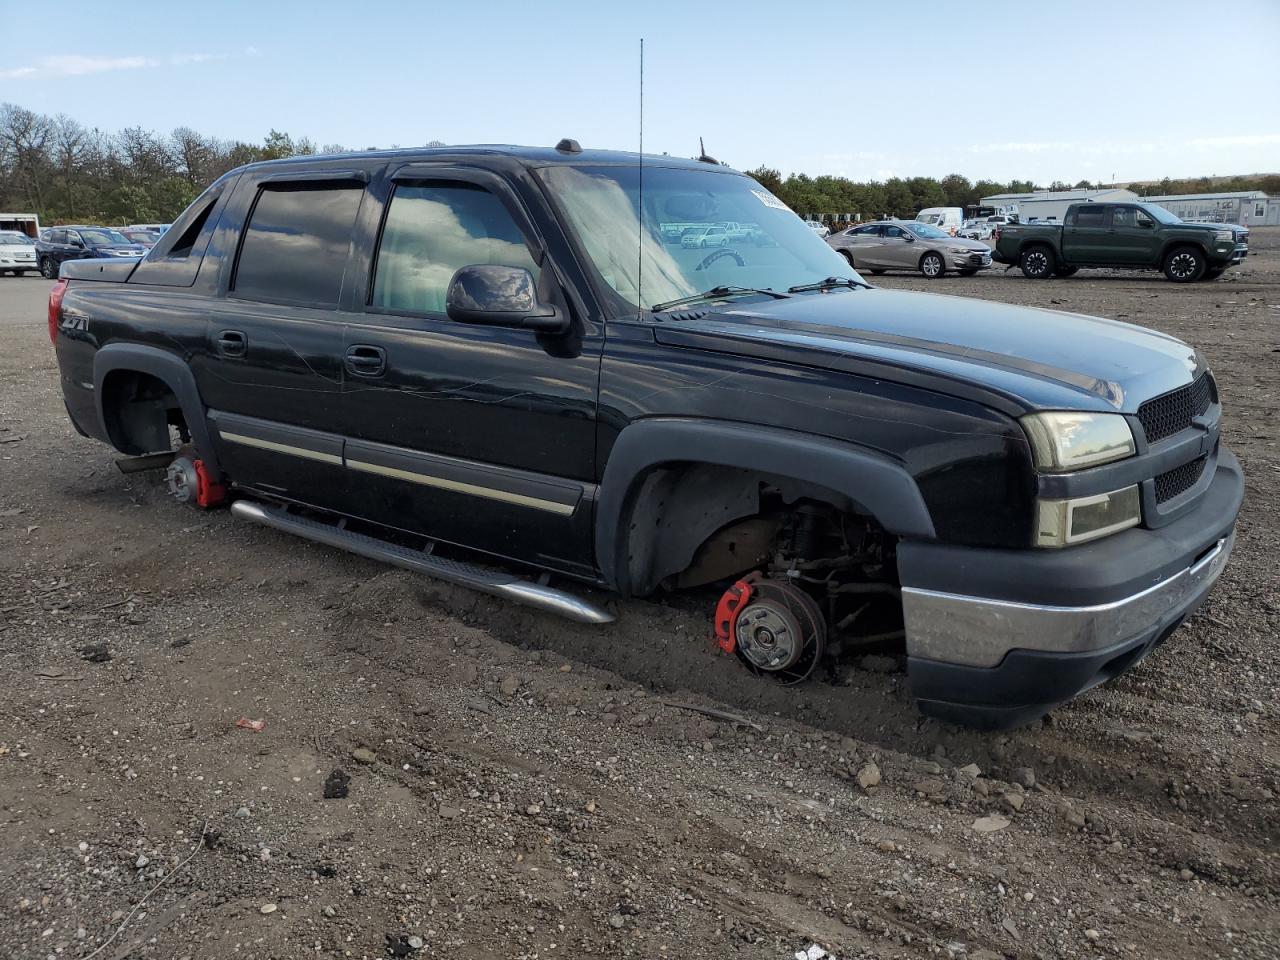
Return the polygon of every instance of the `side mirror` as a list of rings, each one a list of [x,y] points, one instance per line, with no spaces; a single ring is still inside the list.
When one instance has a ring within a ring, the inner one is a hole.
[[[904,232],[903,238],[906,242],[911,243],[915,242],[915,238],[912,234],[908,232]]]
[[[69,245],[79,248],[83,248],[85,245],[83,240],[79,238],[69,238],[68,241]]]
[[[1149,219],[1138,219],[1138,226],[1144,229],[1154,229],[1154,221]]]
[[[457,269],[446,293],[446,310],[449,317],[457,322],[535,330],[544,333],[562,333],[568,330],[569,318],[556,307],[539,301],[533,277],[527,269],[493,264],[474,264]]]

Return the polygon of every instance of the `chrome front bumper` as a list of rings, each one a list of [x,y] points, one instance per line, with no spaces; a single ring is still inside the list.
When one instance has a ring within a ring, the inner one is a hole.
[[[1091,606],[1056,606],[1014,602],[907,587],[902,590],[907,648],[910,657],[975,667],[995,667],[1012,649],[1058,653],[1084,653],[1111,647],[1133,638],[1178,611],[1192,608],[1210,589],[1225,566],[1234,544],[1234,531],[1214,545],[1187,568],[1139,592],[1119,600]]]

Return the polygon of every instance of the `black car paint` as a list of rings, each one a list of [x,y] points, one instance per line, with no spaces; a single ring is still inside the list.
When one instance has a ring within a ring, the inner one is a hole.
[[[846,498],[899,537],[902,581],[949,583],[939,569],[976,575],[985,554],[1039,582],[1089,595],[1090,571],[1069,565],[1090,547],[1059,552],[1030,550],[1036,496],[1083,496],[1139,480],[1144,484],[1144,527],[1110,539],[1160,551],[1172,545],[1156,528],[1183,521],[1231,466],[1217,457],[1218,405],[1205,418],[1213,460],[1202,485],[1162,512],[1151,499],[1149,477],[1186,454],[1180,439],[1147,446],[1137,428],[1138,456],[1069,476],[1038,475],[1017,417],[1032,411],[1063,409],[1134,414],[1142,401],[1191,382],[1205,370],[1200,356],[1180,341],[1127,324],[957,298],[848,287],[639,315],[608,288],[562,220],[537,171],[546,164],[635,164],[635,155],[494,147],[389,152],[277,162],[240,168],[210,186],[140,263],[72,264],[56,344],[67,408],[78,430],[111,443],[110,413],[102,410],[104,386],[118,369],[152,372],[170,384],[205,456],[244,490],[424,535],[628,593],[634,588],[628,563],[641,478],[652,467],[698,459],[792,479]],[[497,193],[522,228],[545,279],[542,294],[571,320],[567,335],[384,312],[370,307],[374,252],[396,180],[459,179]],[[339,302],[335,308],[244,300],[230,286],[242,225],[266,179],[357,177],[367,185],[352,234]],[[646,157],[649,162],[702,167],[698,163]],[[1161,564],[1190,561],[1167,550]]]
[[[690,321],[610,315],[533,172],[541,163],[627,163],[626,155],[477,149],[306,161],[296,167],[312,176],[360,171],[370,180],[355,230],[340,310],[244,301],[227,293],[238,233],[263,177],[288,177],[289,163],[245,168],[216,185],[218,216],[207,225],[208,245],[190,288],[141,286],[152,257],[121,290],[73,283],[63,309],[92,318],[83,340],[58,343],[69,398],[76,395],[95,346],[121,340],[175,352],[188,362],[205,408],[414,453],[457,458],[463,468],[581,484],[583,505],[568,519],[490,503],[480,512],[469,495],[441,489],[430,497],[392,477],[353,474],[340,466],[214,441],[224,471],[246,486],[588,579],[600,579],[591,509],[614,443],[628,424],[658,416],[750,423],[845,441],[901,465],[919,486],[941,541],[1019,548],[1028,544],[1036,477],[1016,415],[1038,409],[1132,410],[1139,399],[1190,381],[1200,362],[1185,344],[1128,325],[943,297],[842,289],[774,302],[735,304]],[[382,211],[397,173],[425,164],[450,175],[502,181],[553,266],[575,325],[569,338],[374,312],[364,306]],[[387,374],[364,379],[343,366],[344,353],[355,344],[386,350]],[[219,341],[228,330],[245,338],[245,356],[229,356]],[[83,397],[68,402],[81,425],[96,424]],[[1107,343],[1105,354],[1084,345],[1084,330]]]

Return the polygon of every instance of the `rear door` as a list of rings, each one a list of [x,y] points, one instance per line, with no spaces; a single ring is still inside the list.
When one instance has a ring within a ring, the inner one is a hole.
[[[339,425],[343,380],[342,354],[344,313],[341,308],[351,255],[350,242],[368,176],[358,169],[330,169],[241,178],[227,213],[234,222],[245,223],[220,282],[226,296],[209,301],[206,329],[207,355],[197,369],[198,385],[210,414],[223,468],[237,482],[307,503],[340,510],[345,504],[345,483]]]
[[[881,239],[881,226],[877,224],[869,224],[850,229],[839,239],[838,248],[848,252],[853,259],[854,268],[868,268],[874,265],[876,250]]]
[[[1113,242],[1109,224],[1110,205],[1089,203],[1075,206],[1062,229],[1061,248],[1068,261],[1077,263],[1096,262],[1111,262]]]
[[[1154,219],[1138,206],[1124,205],[1115,205],[1111,207],[1110,230],[1114,262],[1132,265],[1148,265],[1156,263],[1160,243]]]
[[[565,292],[545,240],[555,221],[542,221],[537,232],[521,196],[497,173],[456,165],[421,162],[397,169],[376,192],[384,211],[367,229],[376,252],[363,287],[363,313],[352,312],[344,346],[346,362],[344,425],[347,464],[359,489],[362,513],[375,521],[507,557],[589,574],[592,570],[596,408],[603,329],[577,314]],[[446,291],[457,269],[482,262],[529,269],[543,298],[559,303],[573,317],[573,333],[548,337],[526,330],[458,323],[446,314]]]

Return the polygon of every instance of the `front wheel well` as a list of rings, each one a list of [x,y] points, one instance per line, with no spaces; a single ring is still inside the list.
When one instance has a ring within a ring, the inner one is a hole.
[[[797,514],[806,514],[810,526],[816,510],[833,523],[836,517],[853,518],[886,543],[896,541],[875,518],[849,496],[814,482],[733,467],[698,463],[667,463],[650,470],[638,483],[628,516],[624,562],[629,592],[642,596],[660,587],[675,589],[702,585],[732,577],[776,562],[779,536],[789,536]],[[803,562],[816,557],[796,556]]]
[[[153,375],[133,370],[120,369],[111,371],[102,381],[100,400],[104,422],[111,445],[124,454],[137,455],[171,450],[180,443],[190,442],[190,433],[177,396],[165,381]]]
[[[1207,260],[1208,254],[1207,248],[1203,245],[1196,241],[1187,239],[1177,239],[1171,241],[1164,246],[1160,254],[1159,263],[1162,265],[1169,256],[1175,251],[1184,247],[1188,247],[1194,250]]]

